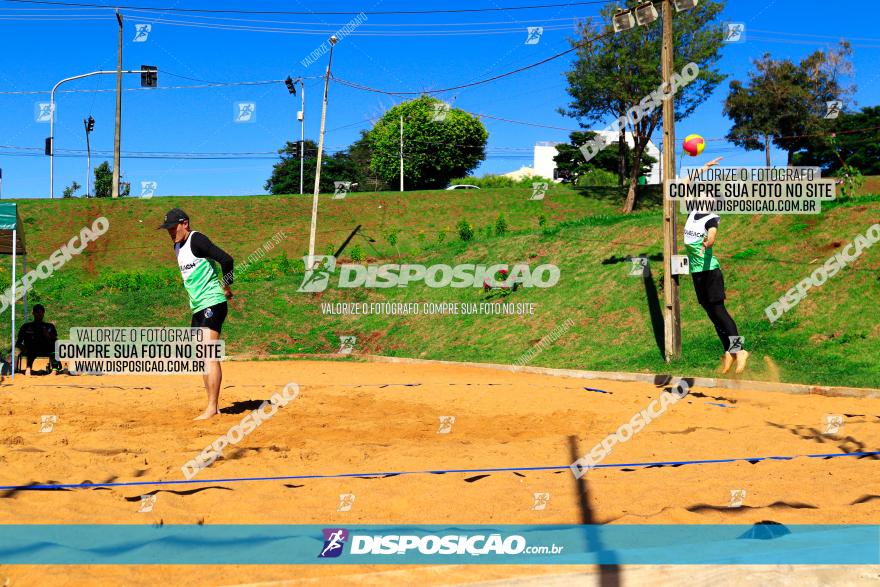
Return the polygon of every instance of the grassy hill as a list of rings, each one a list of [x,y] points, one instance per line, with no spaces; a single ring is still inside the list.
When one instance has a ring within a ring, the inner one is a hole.
[[[660,210],[652,204],[628,216],[619,214],[619,197],[610,190],[585,194],[555,185],[543,201],[529,201],[530,190],[518,188],[456,192],[355,193],[342,200],[320,197],[317,254],[330,254],[358,224],[373,243],[357,236],[341,255],[344,263],[354,256],[368,263],[481,264],[528,262],[532,267],[551,262],[561,269],[561,282],[551,289],[520,289],[502,301],[535,304],[534,316],[437,315],[393,316],[335,316],[322,314],[321,304],[341,302],[491,302],[500,300],[477,289],[429,288],[420,284],[405,288],[342,290],[332,286],[322,294],[299,294],[311,209],[311,197],[166,197],[154,199],[19,201],[25,227],[31,268],[102,214],[110,220],[110,231],[48,280],[37,282],[29,300],[47,305],[47,316],[64,334],[70,326],[188,326],[188,309],[167,233],[155,230],[167,209],[179,205],[190,214],[193,224],[242,262],[281,230],[285,235],[281,243],[237,278],[225,334],[228,352],[262,355],[336,352],[341,334],[358,336],[355,352],[436,359],[513,363],[570,318],[571,328],[528,363],[539,366],[712,375],[721,352],[717,337],[694,297],[689,277],[682,278],[683,359],[670,366],[662,360],[651,318],[662,297]],[[874,313],[880,294],[880,246],[872,248],[772,326],[763,309],[880,218],[880,197],[865,196],[826,206],[819,216],[724,216],[717,251],[725,272],[730,310],[754,355],[750,378],[834,385],[880,386],[880,322]],[[629,277],[630,257],[645,254],[652,259],[652,280]],[[474,240],[461,242],[455,228],[462,219],[474,226]],[[497,237],[494,230],[500,214],[504,217],[509,231]],[[9,284],[9,259],[0,267],[0,281]],[[8,332],[9,312],[0,317]]]

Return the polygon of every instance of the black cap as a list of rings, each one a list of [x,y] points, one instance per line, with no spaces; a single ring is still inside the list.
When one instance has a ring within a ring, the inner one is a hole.
[[[165,216],[163,224],[158,227],[158,229],[167,229],[175,226],[178,224],[189,220],[188,216],[182,209],[176,208],[172,208]]]

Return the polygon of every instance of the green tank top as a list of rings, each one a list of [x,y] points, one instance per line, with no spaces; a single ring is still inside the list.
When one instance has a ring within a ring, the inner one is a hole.
[[[192,237],[198,232],[192,231],[184,243],[175,245],[178,263],[182,275],[185,288],[189,297],[189,302],[192,312],[196,313],[206,308],[227,301],[218,278],[218,272],[210,259],[196,257],[191,248]]]

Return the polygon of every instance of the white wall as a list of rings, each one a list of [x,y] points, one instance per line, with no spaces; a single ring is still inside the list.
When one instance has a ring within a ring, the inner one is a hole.
[[[553,159],[557,154],[555,142],[537,142],[534,148],[534,163],[533,167],[535,175],[549,178],[553,178],[556,165]],[[661,183],[660,167],[661,153],[654,143],[649,141],[646,147],[645,151],[657,161],[652,167],[647,179],[647,184],[657,184]],[[615,149],[619,134],[608,131],[592,131],[605,138],[610,144],[606,149]],[[626,141],[631,149],[634,145],[634,141],[631,133],[626,133]]]

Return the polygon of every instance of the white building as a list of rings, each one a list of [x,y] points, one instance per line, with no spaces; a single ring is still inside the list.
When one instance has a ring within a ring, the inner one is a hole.
[[[534,162],[532,167],[523,167],[519,170],[504,174],[517,180],[523,177],[536,176],[551,178],[559,182],[556,173],[556,165],[554,158],[557,154],[556,145],[561,144],[556,142],[537,142],[534,147]],[[645,153],[653,157],[656,161],[652,166],[647,178],[647,184],[659,184],[661,180],[660,165],[661,158],[660,151],[653,142],[649,141],[645,149]],[[610,131],[594,131],[598,136],[602,136],[609,144],[606,148],[615,150],[618,139],[618,134]],[[634,143],[632,133],[627,132],[625,136],[628,146],[633,149]]]

